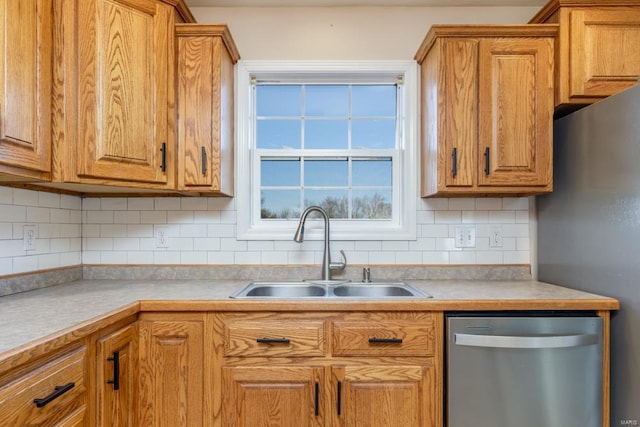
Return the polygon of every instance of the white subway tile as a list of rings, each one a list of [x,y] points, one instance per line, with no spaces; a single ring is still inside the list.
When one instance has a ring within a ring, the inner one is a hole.
[[[181,252],[180,263],[184,265],[200,265],[207,264],[207,260],[208,256],[206,251],[204,252],[196,252],[192,251],[190,252]]]
[[[409,250],[409,241],[382,241],[382,250],[385,251],[405,251]]]
[[[38,206],[38,192],[30,190],[23,189],[19,189],[15,188],[17,189],[13,189],[13,205],[30,206]],[[0,197],[0,201],[3,199]]]
[[[69,218],[70,223],[77,224],[81,224],[82,222],[82,212],[78,210],[71,210],[70,213],[70,220]]]
[[[206,226],[208,230],[207,233],[208,237],[221,237],[226,238],[235,237],[235,225],[227,224],[214,224]]]
[[[77,222],[72,224],[62,224],[58,225],[59,230],[60,234],[60,237],[75,238],[81,237],[81,226]],[[101,226],[96,226],[99,227]]]
[[[127,210],[127,198],[121,198],[113,197],[115,198],[105,197],[107,198],[102,198],[101,203],[101,210],[123,211]]]
[[[74,252],[78,252],[82,250],[82,239],[80,238],[71,238],[70,241],[70,250]]]
[[[469,224],[489,223],[489,211],[462,211],[462,223]]]
[[[369,262],[372,264],[396,264],[396,253],[392,251],[382,251],[380,252],[369,252]]]
[[[507,197],[502,199],[503,210],[523,210],[528,211],[529,207],[529,197],[523,197],[515,198]]]
[[[23,244],[22,240],[4,240],[0,246],[0,258],[27,255],[23,248]]]
[[[503,237],[529,237],[529,224],[503,224]]]
[[[500,224],[515,223],[515,211],[489,211],[489,223],[496,224]]]
[[[92,251],[88,250],[85,248],[82,252],[82,263],[86,265],[97,265],[101,263],[100,258],[100,251]]]
[[[173,238],[169,237],[169,250],[176,251],[194,251],[194,238],[189,238],[177,237]]]
[[[446,224],[461,223],[461,211],[435,211],[435,224]]]
[[[167,211],[140,211],[140,223],[145,224],[167,224]]]
[[[444,265],[449,264],[449,252],[441,251],[424,251],[422,254],[422,260],[423,264],[432,265]]]
[[[207,251],[207,252],[220,250],[220,238],[211,238],[206,237],[202,238],[193,238],[194,244],[194,250],[197,251]]]
[[[131,224],[126,226],[126,237],[154,237],[154,226],[147,224]]]
[[[502,203],[502,199],[498,198],[475,198],[476,206],[476,210],[503,210]]]
[[[225,252],[217,251],[208,252],[207,262],[211,265],[234,265],[234,253],[229,251],[223,251]]]
[[[104,224],[100,226],[100,237],[127,237],[127,226],[122,224]]]
[[[114,250],[119,251],[136,251],[140,250],[140,238],[113,238],[113,246]]]
[[[60,261],[60,254],[54,253],[50,253],[48,254],[43,254],[38,256],[38,269],[42,270],[47,269],[59,268],[61,266]]]
[[[102,226],[95,224],[83,224],[82,227],[82,237],[100,237],[100,227]]]
[[[126,264],[128,259],[126,251],[103,251],[101,254],[101,264]]]
[[[475,198],[450,198],[449,203],[448,210],[475,210]]]
[[[346,252],[347,262],[348,260],[348,265],[369,265],[369,252],[363,251],[353,251],[351,252]]]
[[[178,260],[180,260],[180,252],[176,251],[154,251],[154,264],[161,265],[174,265],[179,263]]]
[[[198,238],[200,237],[207,236],[207,224],[181,224],[180,227],[180,237],[194,237]]]
[[[114,223],[119,224],[141,224],[141,216],[139,211],[114,211]]]
[[[194,211],[194,215],[193,219],[194,223],[212,224],[221,223],[220,215],[220,211]]]
[[[504,251],[503,254],[505,264],[530,264],[530,257],[529,251]]]
[[[287,252],[283,251],[269,251],[267,252],[261,252],[261,264],[268,265],[282,265],[287,264],[288,259]]]
[[[178,211],[181,209],[181,205],[180,198],[170,197],[156,197],[154,200],[154,210],[171,211]]]
[[[127,203],[127,209],[134,211],[154,211],[154,198],[135,198],[131,197],[133,198],[128,198]]]
[[[516,250],[521,251],[526,251],[530,250],[530,239],[527,237],[518,237],[516,240]]]
[[[292,240],[286,240],[284,241],[274,241],[274,250],[277,251],[299,251],[300,249],[300,244],[297,243]]]
[[[26,218],[26,222],[35,223],[47,223],[51,222],[50,219],[50,208],[34,207],[27,207]]]
[[[38,192],[38,206],[42,207],[53,208],[60,208],[60,195],[55,193],[43,192]]]
[[[75,252],[60,253],[60,266],[76,266],[82,264],[82,257],[80,251],[73,251]]]
[[[434,224],[432,225],[425,225],[421,226],[421,230],[420,237],[424,238],[428,238],[449,237],[449,229],[448,225]]]
[[[250,251],[262,251],[267,252],[274,251],[274,242],[272,241],[248,241],[247,244],[247,250]]]
[[[485,251],[496,250],[500,248],[489,247],[490,241],[489,237],[482,237],[476,236],[476,241],[475,250],[478,251]]]
[[[236,224],[237,222],[237,215],[236,211],[231,211],[225,210],[220,212],[220,222],[224,224]]]
[[[220,246],[222,251],[247,251],[247,241],[239,241],[234,238],[220,238]]]
[[[193,223],[194,216],[193,211],[167,211],[167,223],[172,224],[184,224]]]
[[[56,224],[66,224],[70,223],[71,211],[66,209],[50,209],[50,222]]]
[[[38,271],[38,255],[30,255],[26,256],[19,256],[13,257],[13,273],[15,274],[34,271]]]
[[[208,206],[207,209],[210,210],[226,211],[227,210],[235,210],[235,198],[221,198],[211,197],[207,199]]]
[[[139,264],[137,265],[153,264],[154,260],[153,252],[149,251],[127,251],[127,263],[130,264]]]
[[[453,238],[436,238],[436,250],[443,251],[459,251],[462,249],[460,248],[456,248],[455,245],[455,239]]]
[[[86,223],[91,224],[114,224],[114,211],[87,211],[86,214]]]
[[[16,258],[15,257],[13,258],[0,258],[0,276],[9,275],[13,274],[14,273],[13,268],[13,263]]]
[[[255,265],[261,263],[261,253],[257,251],[250,251],[252,252],[246,251],[248,252],[236,252],[234,255],[234,263],[237,265]]]
[[[515,251],[516,249],[516,238],[512,237],[503,237],[503,240],[502,251]]]
[[[529,212],[527,211],[516,211],[516,215],[515,222],[518,223],[529,223]]]
[[[94,210],[98,211],[101,210],[101,198],[85,198],[83,199],[82,200],[82,210],[85,211],[89,211]]]
[[[435,250],[435,238],[423,238],[421,237],[416,240],[409,242],[409,251],[428,251]]]
[[[314,252],[308,251],[296,251],[292,252],[288,252],[288,264],[316,264]]]
[[[434,211],[424,211],[420,210],[422,211],[417,211],[417,213],[416,220],[417,224],[433,224],[435,220],[435,215]]]
[[[50,251],[53,253],[67,252],[70,251],[70,239],[66,238],[58,238],[56,239],[51,239],[50,242]]]
[[[12,239],[13,237],[13,227],[12,223],[0,223],[0,240],[8,239]],[[22,227],[20,227],[20,230],[22,230]]]
[[[426,199],[420,198],[418,205],[421,210],[426,210],[433,211],[448,210],[449,208],[449,199],[445,198],[424,198]]]
[[[113,238],[85,238],[84,241],[84,248],[89,251],[108,251],[113,250]]]
[[[5,204],[0,204],[0,222],[26,222],[26,207],[22,206],[9,205]]]
[[[382,242],[380,241],[356,241],[355,244],[355,250],[358,251],[378,251],[382,250]]]
[[[412,265],[421,264],[422,262],[422,252],[419,251],[413,252],[406,251],[408,252],[396,252],[396,264]]]
[[[82,207],[82,201],[81,197],[77,196],[61,194],[60,199],[60,208],[64,209],[81,211]]]
[[[154,238],[139,238],[139,243],[140,247],[139,247],[141,251],[149,251],[162,250],[166,250],[164,249],[160,249],[156,248],[156,239]]]
[[[192,198],[181,198],[181,210],[186,211],[207,211],[208,207],[207,198],[194,197]]]
[[[476,251],[476,260],[477,264],[481,264],[485,265],[490,264],[503,264],[503,255],[502,251],[495,250],[493,251]]]
[[[476,264],[476,251],[462,251],[460,252],[450,252],[449,256],[450,258],[450,264],[455,264],[462,265],[460,264],[469,265]]]

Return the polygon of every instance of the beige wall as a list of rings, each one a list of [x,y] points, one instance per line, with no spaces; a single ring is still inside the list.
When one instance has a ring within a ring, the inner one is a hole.
[[[294,8],[226,7],[215,8],[193,7],[192,11],[199,23],[217,23],[224,22],[228,24],[243,59],[278,60],[371,60],[379,59],[398,60],[412,59],[418,47],[432,24],[466,24],[473,23],[510,24],[525,23],[538,11],[537,7],[319,7]]]

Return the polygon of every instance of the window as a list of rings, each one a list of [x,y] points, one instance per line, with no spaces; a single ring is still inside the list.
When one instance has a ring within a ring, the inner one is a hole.
[[[416,65],[405,61],[344,63],[274,62],[242,61],[238,64],[237,83],[237,222],[239,239],[291,240],[302,210],[315,204],[325,209],[332,220],[332,238],[346,240],[394,239],[398,240],[415,238],[416,160],[416,126],[417,108]]]

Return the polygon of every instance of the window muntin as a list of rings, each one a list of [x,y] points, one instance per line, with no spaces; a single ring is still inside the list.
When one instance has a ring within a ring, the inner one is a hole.
[[[323,206],[331,218],[349,220],[392,220],[394,214],[393,201],[393,167],[398,168],[399,139],[398,116],[398,86],[396,82],[377,84],[278,84],[257,84],[255,88],[256,122],[255,155],[260,171],[260,220],[272,220],[297,218],[303,209],[312,205]]]

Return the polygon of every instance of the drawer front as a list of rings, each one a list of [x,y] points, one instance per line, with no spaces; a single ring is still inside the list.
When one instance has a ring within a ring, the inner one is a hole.
[[[297,321],[293,320],[274,321],[266,320],[264,321],[247,321],[229,322],[225,324],[224,342],[225,356],[256,357],[279,356],[312,357],[324,355],[324,321],[308,320]]]
[[[343,356],[430,356],[434,354],[434,346],[435,342],[434,325],[432,321],[418,321],[391,320],[387,321],[334,321],[333,326],[333,354]]]
[[[72,353],[58,358],[42,366],[31,371],[0,389],[0,425],[37,425],[41,426],[62,425],[82,425],[84,421],[84,414],[86,407],[86,393],[84,377],[85,363],[85,349],[81,348]],[[40,399],[41,408],[37,406],[33,399]]]

